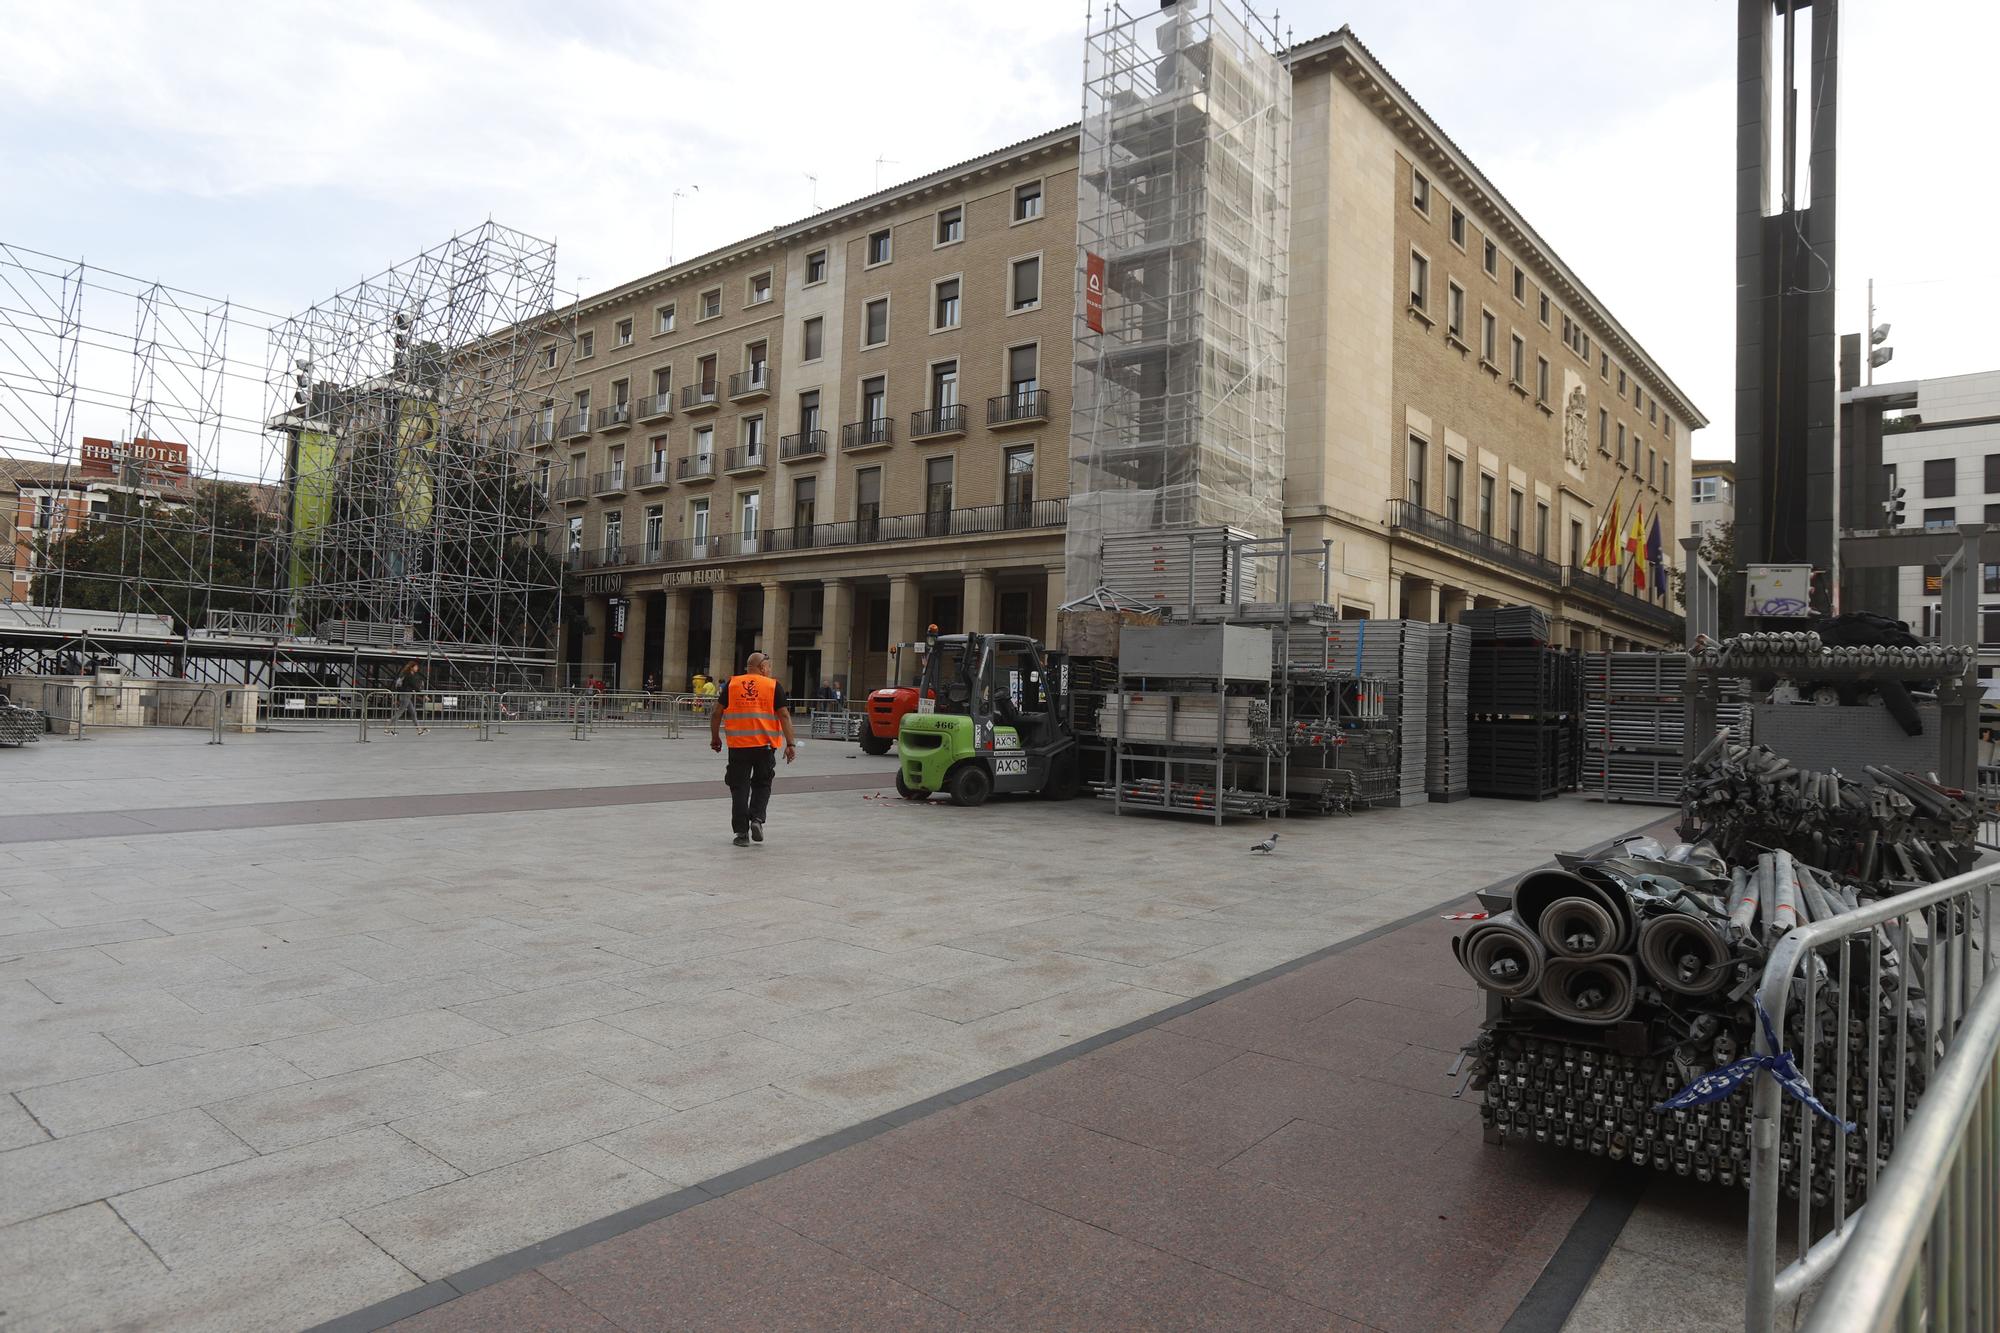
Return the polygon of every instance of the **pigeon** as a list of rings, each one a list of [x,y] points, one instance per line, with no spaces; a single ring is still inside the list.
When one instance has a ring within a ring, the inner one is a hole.
[[[1251,850],[1255,853],[1268,854],[1274,851],[1279,837],[1279,833],[1273,833],[1266,839],[1252,846]]]

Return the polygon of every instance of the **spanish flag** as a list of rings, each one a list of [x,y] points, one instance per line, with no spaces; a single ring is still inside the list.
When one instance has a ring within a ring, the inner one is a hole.
[[[1608,511],[1591,543],[1584,562],[1586,568],[1607,568],[1617,563],[1616,544],[1619,527],[1619,511],[1618,491],[1615,487]]]
[[[1635,590],[1643,591],[1646,583],[1646,571],[1645,530],[1643,526],[1640,502],[1635,502],[1630,527],[1625,538],[1625,549],[1632,563]]]

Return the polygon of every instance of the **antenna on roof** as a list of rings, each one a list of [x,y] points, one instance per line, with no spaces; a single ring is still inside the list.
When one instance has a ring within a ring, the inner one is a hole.
[[[900,165],[900,161],[889,159],[883,156],[878,156],[874,162],[875,170],[874,187],[878,192],[881,188],[881,170],[884,165]]]
[[[699,193],[700,186],[688,186],[685,190],[677,188],[671,192],[669,253],[666,261],[670,267],[673,262],[677,224],[677,208],[679,200],[690,195]]]
[[[810,184],[811,212],[817,213],[820,209],[817,199],[817,176],[813,173],[805,173],[806,177]]]

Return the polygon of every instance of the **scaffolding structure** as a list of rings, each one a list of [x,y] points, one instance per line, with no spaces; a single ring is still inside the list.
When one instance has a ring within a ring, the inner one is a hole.
[[[574,337],[573,305],[556,312],[555,246],[489,221],[279,323],[269,341],[271,471],[285,479],[284,605],[294,624],[320,639],[434,645],[466,684],[519,685],[540,681],[553,657],[561,621],[562,552],[550,549],[544,532],[550,480],[532,472],[524,446],[554,434],[553,406],[529,397],[531,374],[566,371]]]
[[[1206,527],[1274,538],[1282,528],[1292,82],[1277,34],[1259,17],[1224,0],[1185,0],[1135,17],[1113,2],[1093,19],[1086,46],[1078,206],[1079,232],[1066,591],[1074,599],[1102,585],[1102,543],[1106,535]]]

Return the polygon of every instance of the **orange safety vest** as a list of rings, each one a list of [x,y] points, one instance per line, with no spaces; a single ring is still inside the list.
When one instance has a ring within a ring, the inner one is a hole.
[[[782,748],[784,739],[776,708],[776,680],[767,676],[741,675],[730,678],[727,684],[727,701],[721,722],[721,733],[730,748]]]

